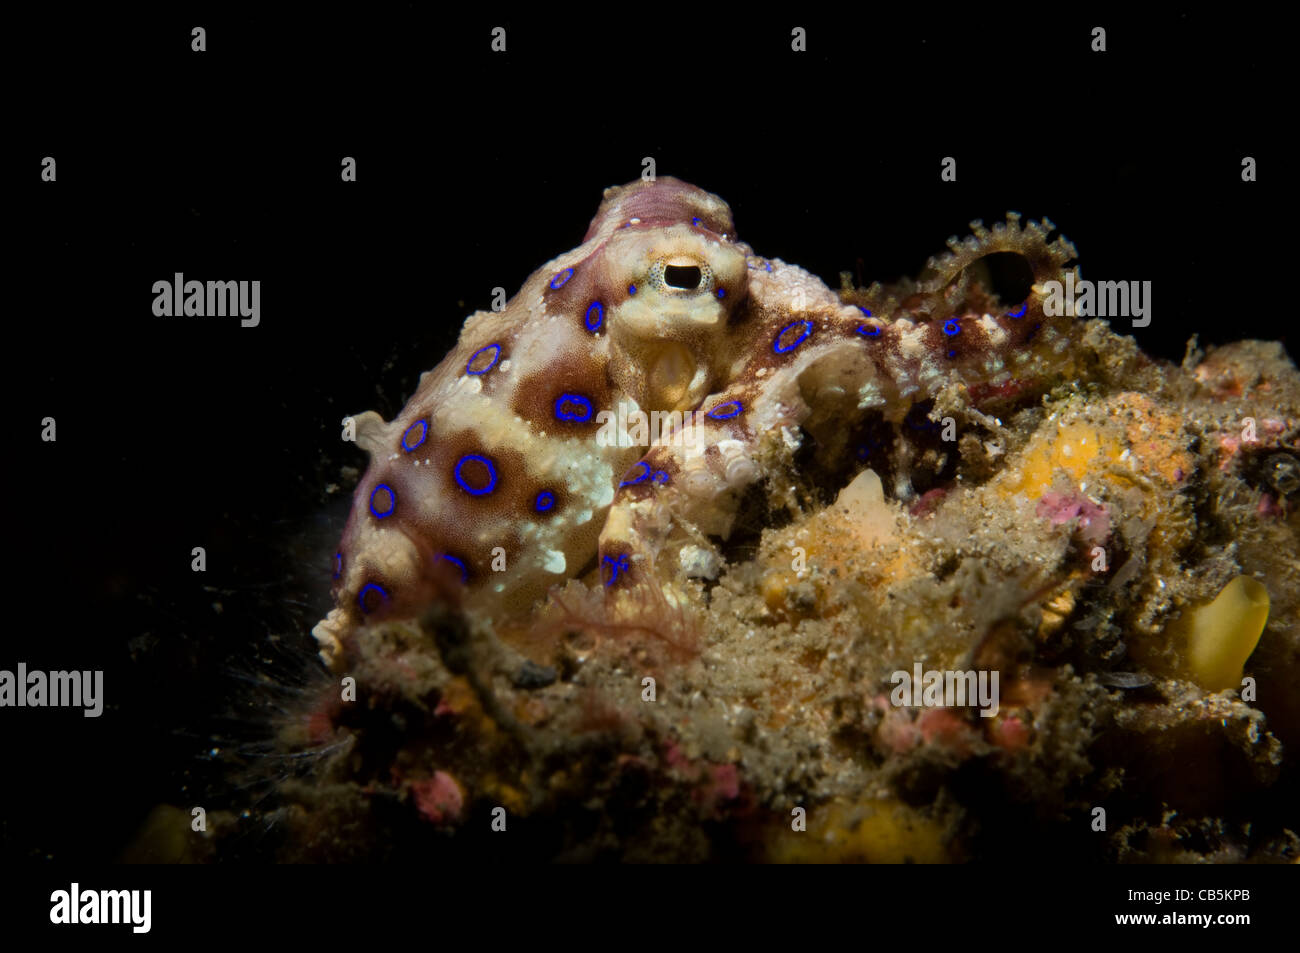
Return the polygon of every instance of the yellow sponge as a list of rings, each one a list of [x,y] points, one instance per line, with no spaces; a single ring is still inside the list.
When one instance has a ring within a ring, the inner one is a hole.
[[[1240,686],[1244,664],[1257,645],[1268,618],[1270,603],[1268,592],[1261,583],[1246,576],[1237,576],[1229,582],[1213,601],[1187,611],[1178,621],[1177,630],[1187,638],[1185,658],[1194,679],[1206,690],[1215,692]]]

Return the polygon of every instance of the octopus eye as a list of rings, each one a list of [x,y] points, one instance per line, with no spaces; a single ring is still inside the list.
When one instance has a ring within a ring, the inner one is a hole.
[[[697,266],[667,265],[664,269],[664,282],[670,287],[685,290],[693,290],[699,287],[702,279],[701,269]]]

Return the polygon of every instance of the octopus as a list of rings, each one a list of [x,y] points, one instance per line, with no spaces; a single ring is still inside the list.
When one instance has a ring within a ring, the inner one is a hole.
[[[916,494],[908,478],[909,428],[942,393],[980,413],[1069,377],[1083,326],[1071,313],[1048,314],[1049,282],[1064,281],[1076,253],[1049,221],[1022,223],[1016,212],[989,228],[973,221],[971,234],[929,260],[916,281],[832,291],[818,276],[779,259],[762,257],[738,238],[729,206],[717,196],[674,178],[658,177],[608,189],[580,245],[540,267],[499,311],[479,311],[466,319],[455,347],[438,366],[422,375],[415,393],[394,421],[369,411],[354,417],[356,443],[370,454],[333,564],[335,606],[313,631],[326,661],[334,663],[349,632],[380,618],[413,616],[437,600],[473,601],[489,618],[527,612],[555,583],[586,577],[613,601],[646,587],[674,599],[687,580],[716,576],[720,562],[716,541],[727,539],[746,496],[783,497],[809,440],[824,454],[850,454],[867,439],[892,447],[891,492],[904,502]],[[1005,302],[989,276],[1010,258],[1021,272],[1020,290]]]

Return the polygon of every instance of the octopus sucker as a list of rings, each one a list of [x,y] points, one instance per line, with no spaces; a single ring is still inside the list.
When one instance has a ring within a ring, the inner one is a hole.
[[[632,586],[672,589],[698,561],[681,553],[703,536],[726,537],[750,488],[763,486],[772,503],[787,492],[768,478],[791,471],[805,431],[846,453],[843,434],[874,413],[894,428],[899,462],[917,455],[905,430],[910,411],[952,386],[993,396],[1009,387],[1006,368],[1014,366],[1019,396],[1069,371],[1083,323],[1044,314],[1042,288],[1065,275],[1076,251],[1049,220],[1023,223],[1016,212],[989,228],[979,221],[926,264],[918,281],[835,291],[799,266],[758,255],[738,237],[729,206],[721,198],[671,177],[607,189],[581,245],[535,270],[502,311],[470,314],[452,351],[426,374],[400,415],[388,423],[371,411],[357,416],[357,444],[370,455],[333,567],[335,608],[314,630],[325,658],[333,660],[346,633],[377,618],[418,614],[430,600],[454,598],[483,606],[492,617],[527,612],[556,583],[594,566],[609,597]],[[1024,300],[1001,302],[975,266],[994,253],[1020,256],[1031,279]],[[904,499],[914,493],[906,466],[897,466],[892,484]],[[692,415],[693,428],[658,425],[672,413]]]

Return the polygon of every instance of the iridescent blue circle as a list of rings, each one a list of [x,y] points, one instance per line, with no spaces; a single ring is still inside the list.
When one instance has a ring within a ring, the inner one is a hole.
[[[635,284],[630,284],[628,287],[628,291],[629,295],[634,295],[638,292]]]
[[[802,319],[794,321],[787,325],[779,332],[774,341],[773,348],[776,353],[786,353],[800,346],[812,332],[814,326],[812,321]],[[798,325],[803,325],[803,329],[799,336],[790,344],[784,347],[780,344],[786,332]]]
[[[1027,301],[1021,304],[1021,306],[1018,312],[1007,312],[1007,316],[1011,318],[1020,318],[1024,316],[1027,311]]]
[[[651,471],[650,465],[646,461],[641,461],[626,473],[630,474],[638,468],[642,468],[640,475],[633,479],[625,479],[618,485],[621,487],[636,485],[644,482],[650,477]]]
[[[857,306],[860,311],[867,317],[872,317],[872,312],[868,309],[862,306]]]
[[[726,293],[725,289],[719,288],[717,292],[717,297],[720,299],[724,298]]]
[[[457,558],[448,554],[443,554],[442,559],[446,560],[459,568],[461,575],[461,579],[462,583],[467,582],[468,578],[468,571],[464,562]]]
[[[389,597],[387,591],[375,583],[367,583],[361,589],[358,594],[358,604],[360,609],[363,614],[368,614],[375,610],[372,608],[367,608],[366,597],[370,592],[378,593],[381,601],[387,601]]]
[[[743,406],[740,400],[732,400],[719,405],[705,413],[709,418],[717,420],[730,419],[740,414],[743,410]],[[725,412],[728,408],[732,408],[729,411]]]
[[[651,482],[662,484],[667,484],[670,478],[668,473],[663,470],[658,470],[653,473],[651,477]]]
[[[588,330],[594,333],[599,330],[603,323],[603,307],[602,303],[598,301],[594,301],[589,305],[584,318],[585,324]],[[594,314],[594,323],[593,320],[593,312]]]
[[[471,454],[463,457],[458,461],[454,471],[454,476],[461,488],[472,495],[478,496],[490,494],[495,488],[497,476],[493,463],[490,459],[481,455]],[[469,461],[477,461],[486,466],[490,477],[488,485],[480,490],[470,486],[461,475],[461,468]]]
[[[589,421],[593,413],[593,408],[589,399],[581,395],[573,394],[563,394],[555,400],[555,415],[559,420],[577,422]],[[577,405],[580,409],[577,413],[564,410],[567,404]]]
[[[495,366],[500,357],[501,349],[500,345],[496,343],[492,343],[476,351],[467,362],[466,367],[466,373],[472,375],[479,375],[484,374]],[[485,352],[494,349],[494,353],[492,359],[488,365],[479,370],[472,369],[472,366],[479,356]]]
[[[857,332],[868,337],[875,337],[880,335],[882,330],[881,326],[877,325],[861,325],[857,328]]]
[[[401,442],[402,449],[408,453],[412,452],[424,443],[427,437],[428,429],[428,423],[425,419],[420,419],[411,424],[404,433]],[[420,429],[418,439],[411,441],[411,434],[418,426]]]
[[[692,221],[692,225],[697,227],[700,226],[701,220],[699,217],[693,217]]]
[[[370,495],[369,502],[369,508],[372,514],[378,519],[384,518],[392,514],[395,509],[396,501],[396,496],[392,488],[385,484],[376,484]],[[385,511],[381,512],[376,509],[375,504],[375,496],[380,490],[384,490],[388,492],[389,496],[389,506]]]
[[[548,491],[543,491],[536,497],[535,508],[538,512],[545,512],[550,510],[555,504],[555,498],[554,494]]]
[[[574,269],[571,267],[555,274],[551,280],[549,285],[552,290],[560,289],[573,275]]]
[[[953,336],[959,333],[961,329],[960,322],[956,319],[949,319],[943,326],[943,331],[946,335]]]

